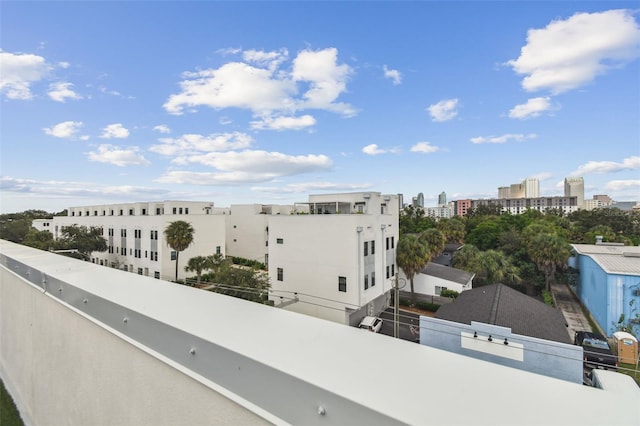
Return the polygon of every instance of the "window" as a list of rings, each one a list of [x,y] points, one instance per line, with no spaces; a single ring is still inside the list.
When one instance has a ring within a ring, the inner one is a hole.
[[[387,279],[390,278],[390,268],[388,264],[386,267],[386,277]]]
[[[144,207],[142,210],[142,215],[146,215],[147,213],[147,211]]]
[[[277,238],[276,240],[277,244],[283,244],[283,238]]]
[[[216,246],[216,254],[221,254],[221,246]]]
[[[181,206],[179,209],[179,214],[182,214],[183,213],[183,209]]]
[[[371,254],[374,255],[375,253],[375,242],[376,241],[372,240],[370,246],[371,244]]]
[[[129,216],[134,215],[134,209],[129,209],[129,215],[131,215]]]
[[[367,274],[365,274],[364,279],[364,288],[366,291],[369,287],[369,275]]]
[[[279,281],[283,281],[283,268],[277,268],[277,280]]]
[[[143,268],[138,268],[137,271],[138,275],[142,275],[143,273]]]
[[[161,215],[161,210],[160,208],[156,208],[156,215]]]
[[[188,216],[189,212],[189,208],[187,207],[185,207],[185,214],[187,214]]]
[[[435,286],[435,294],[439,296],[443,290],[447,290],[447,287]]]
[[[175,207],[173,207],[173,211],[172,209],[174,215],[177,214],[177,208]]]
[[[122,216],[123,215],[123,211],[121,208],[119,211],[119,215]]]
[[[338,277],[338,282],[339,280],[338,286],[338,290],[341,292],[346,292],[347,290],[347,278],[345,277]]]
[[[394,246],[394,236],[392,236],[391,239],[391,247],[393,250]]]
[[[368,256],[368,241],[365,241],[364,244],[364,256]]]
[[[388,236],[386,239],[386,250],[389,250],[390,246],[390,239]]]
[[[391,267],[391,276],[394,276],[395,274],[395,264],[392,264]]]
[[[375,285],[375,272],[372,272],[371,275],[371,287],[374,287]]]
[[[156,279],[160,279],[160,272],[158,271],[154,271],[154,278]]]

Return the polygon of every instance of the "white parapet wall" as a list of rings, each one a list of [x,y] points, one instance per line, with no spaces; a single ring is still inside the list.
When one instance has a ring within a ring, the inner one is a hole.
[[[611,372],[602,372],[599,389],[510,368],[300,314],[92,264],[0,240],[0,373],[28,425],[247,425],[268,423],[302,425],[426,425],[481,424],[504,425],[545,424],[620,425],[640,424],[640,391],[631,378]],[[575,410],[576,406],[598,407],[590,410]],[[532,403],[545,409],[532,409]],[[607,374],[616,374],[614,382]]]

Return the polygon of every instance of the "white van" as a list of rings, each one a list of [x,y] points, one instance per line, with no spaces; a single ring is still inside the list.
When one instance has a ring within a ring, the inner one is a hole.
[[[362,319],[359,328],[368,330],[375,333],[379,332],[382,326],[382,319],[378,317],[367,316]]]

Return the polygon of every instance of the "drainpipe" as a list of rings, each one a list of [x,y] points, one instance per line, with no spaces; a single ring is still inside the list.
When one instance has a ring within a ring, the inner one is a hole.
[[[361,306],[361,267],[362,269],[361,262],[361,237],[363,229],[362,225],[356,228],[358,235],[358,243],[357,250],[358,268],[357,281],[358,295],[358,310]]]

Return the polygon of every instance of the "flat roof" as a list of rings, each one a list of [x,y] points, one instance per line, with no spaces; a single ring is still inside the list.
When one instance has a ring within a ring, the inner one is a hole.
[[[484,361],[375,333],[364,333],[356,328],[272,307],[77,260],[0,240],[0,259],[13,259],[102,298],[239,354],[404,423],[416,425],[470,425],[474,424],[513,425],[573,424],[592,425],[640,424],[640,388],[620,385],[617,377],[615,389],[606,390],[585,386]],[[597,410],[575,410],[575,406],[598,407]],[[258,386],[255,380],[246,386]]]

